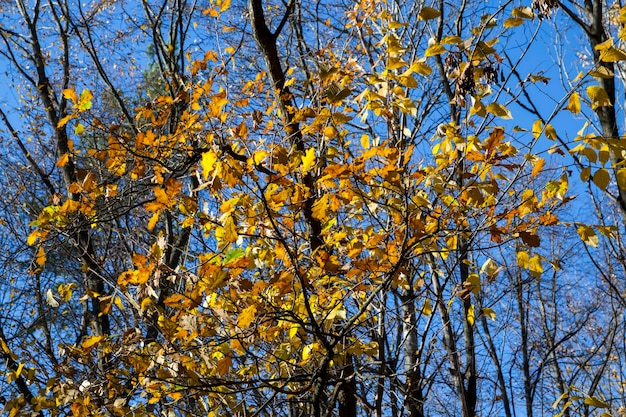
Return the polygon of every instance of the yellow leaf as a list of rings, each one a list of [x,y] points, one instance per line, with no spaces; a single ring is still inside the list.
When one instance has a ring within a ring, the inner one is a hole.
[[[573,92],[570,96],[568,102],[567,109],[576,115],[581,111],[580,101],[579,96],[577,92]]]
[[[426,49],[424,56],[426,57],[439,55],[444,53],[448,51],[447,50],[443,45],[439,44],[433,44]]]
[[[420,60],[413,62],[410,66],[402,75],[403,76],[408,76],[413,73],[416,73],[421,75],[426,76],[430,75],[432,73],[432,69],[425,63],[421,60]]]
[[[609,408],[609,404],[602,400],[597,397],[588,397],[584,399],[584,403],[598,408]]]
[[[328,195],[324,195],[319,199],[315,202],[312,208],[312,214],[315,219],[322,221],[326,220],[330,207],[330,203]]]
[[[226,243],[232,243],[237,241],[238,235],[237,228],[232,217],[233,216],[228,215],[224,221],[222,229],[222,241]]]
[[[151,217],[147,226],[147,228],[149,231],[153,230],[157,223],[158,223],[160,211],[156,211]]]
[[[529,257],[527,252],[523,251],[519,251],[518,253],[517,251],[517,260],[519,268],[528,269],[529,265]]]
[[[153,300],[149,297],[145,297],[140,304],[141,310],[145,312],[153,303]]]
[[[81,93],[81,94],[78,101],[75,105],[75,108],[82,112],[83,111],[88,110],[90,109],[92,105],[92,101],[91,101],[93,97],[92,93],[88,90],[84,89]]]
[[[542,273],[543,273],[543,268],[541,259],[537,254],[529,259],[529,263],[528,268],[532,275],[536,278],[540,278]]]
[[[41,237],[41,234],[39,230],[36,230],[29,234],[29,235],[27,239],[27,243],[30,247],[31,246]]]
[[[496,314],[494,310],[490,308],[483,308],[482,310],[482,314],[494,321],[496,320]]]
[[[42,266],[46,263],[47,258],[46,257],[45,251],[43,248],[43,246],[39,246],[37,253],[35,257],[35,262],[36,260],[37,265]]]
[[[99,335],[95,336],[92,336],[86,337],[83,341],[81,346],[86,349],[90,348],[96,345],[103,339],[103,335]]]
[[[467,312],[467,320],[470,325],[473,326],[475,321],[475,309],[473,303],[469,308]]]
[[[302,162],[302,172],[306,173],[307,172],[311,170],[315,165],[316,164],[316,160],[315,149],[313,148],[309,148],[301,158]]]
[[[361,145],[364,149],[369,149],[370,145],[370,140],[369,135],[365,134],[364,133],[361,137],[360,141]]]
[[[458,36],[445,36],[445,37],[441,39],[440,43],[443,44],[453,44],[457,45],[462,43],[464,41]]]
[[[525,21],[521,18],[517,18],[513,17],[515,18],[507,18],[504,22],[503,26],[505,27],[503,28],[511,28],[516,27],[522,25]]]
[[[480,99],[475,99],[475,101],[473,105],[470,110],[470,115],[475,114],[481,117],[485,117],[486,115],[486,109],[484,105]],[[473,96],[472,99],[474,99]]]
[[[418,17],[419,20],[428,20],[437,18],[442,15],[441,14],[438,10],[428,7],[423,7],[420,11]]]
[[[615,73],[604,66],[600,65],[594,69],[589,71],[589,75],[590,75],[597,78],[613,78]]]
[[[588,181],[591,176],[591,169],[590,167],[586,167],[582,169],[580,173],[580,177],[581,181],[586,182]]]
[[[254,320],[256,315],[257,309],[256,305],[251,305],[246,308],[239,314],[237,324],[239,328],[245,329],[249,327]]]
[[[78,97],[74,89],[69,88],[63,90],[62,94],[64,98],[68,99],[74,103],[75,103],[78,101]]]
[[[431,313],[432,315],[432,307],[431,303],[429,299],[426,299],[422,307],[422,313],[427,316],[429,316]]]
[[[557,133],[555,129],[551,124],[547,124],[545,128],[545,129],[544,133],[547,138],[551,140],[556,140],[557,138]]]
[[[591,104],[593,111],[600,107],[607,106],[612,106],[612,105],[605,90],[601,87],[597,86],[589,86],[586,90],[589,97],[592,103]]]
[[[251,158],[254,165],[258,165],[262,163],[270,153],[266,151],[262,150],[259,150],[254,152],[252,158]]]
[[[408,23],[403,23],[395,21],[390,21],[389,24],[389,28],[391,29],[395,29],[408,26]]]
[[[231,4],[231,0],[219,0],[217,3],[217,4],[220,8],[220,12],[224,12],[229,9]]]
[[[318,343],[315,342],[308,345],[304,346],[302,353],[302,360],[306,362],[317,349],[318,351]]]
[[[580,238],[586,245],[594,247],[598,247],[599,242],[598,237],[594,230],[590,227],[585,225],[578,225],[577,232]]]
[[[613,45],[613,38],[609,38],[608,40],[596,46],[594,49],[600,51],[600,60],[606,62],[616,62],[626,60],[626,52],[618,48]]]
[[[480,279],[479,275],[475,273],[471,273],[468,277],[466,281],[467,284],[469,284],[469,288],[471,291],[471,293],[476,295],[479,293],[480,289]]]
[[[533,124],[532,128],[532,132],[535,139],[536,139],[540,136],[543,129],[543,122],[539,119],[537,119]]]
[[[486,108],[487,112],[488,112],[503,119],[512,119],[512,117],[511,113],[504,105],[497,103],[490,103]]]
[[[212,151],[207,151],[202,154],[202,158],[200,163],[203,171],[203,178],[206,180],[213,171],[213,168],[217,159],[217,155]]]
[[[601,189],[604,190],[608,187],[610,180],[610,175],[607,169],[601,168],[594,173],[592,179],[594,183],[597,186]]]
[[[552,405],[552,408],[556,409],[561,401],[569,397],[569,393],[568,392],[564,392],[558,397]]]
[[[72,114],[71,114],[64,117],[58,122],[57,127],[58,128],[60,128],[64,126],[71,120],[76,117]]]
[[[517,7],[512,10],[512,16],[520,18],[531,19],[533,19],[535,16],[531,8],[527,6],[522,6],[524,7]]]
[[[15,372],[15,377],[19,377],[24,367],[24,363],[22,362],[20,362],[16,371]]]

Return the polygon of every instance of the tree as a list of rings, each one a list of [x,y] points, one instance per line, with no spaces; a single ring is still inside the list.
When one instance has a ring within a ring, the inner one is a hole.
[[[539,32],[560,3],[539,1],[523,6],[466,1],[460,4],[366,1],[353,4],[321,3],[313,9],[299,2],[163,2],[76,4],[68,1],[27,4],[20,0],[2,11],[9,17],[0,29],[4,55],[24,93],[25,124],[7,109],[0,114],[16,155],[3,155],[6,207],[25,207],[26,211],[7,210],[3,284],[13,295],[0,319],[0,348],[6,372],[7,412],[16,414],[194,415],[395,416],[515,414],[523,402],[527,415],[551,410],[555,400],[569,398],[561,414],[619,408],[621,318],[615,316],[622,299],[614,275],[602,275],[579,288],[569,276],[580,265],[562,245],[581,251],[600,242],[619,249],[618,228],[608,223],[567,222],[572,200],[564,150],[570,150],[582,178],[619,197],[623,192],[620,144],[613,130],[582,138],[583,147],[571,149],[554,117],[543,116],[530,83],[548,83],[542,74],[522,74],[532,43],[518,51],[508,48],[524,30]],[[589,106],[604,128],[615,98],[606,80],[588,88]],[[609,288],[616,297],[612,304],[571,302],[584,288]],[[594,42],[596,65],[626,58],[617,45]],[[556,108],[581,113],[580,97],[572,85]],[[587,23],[567,8],[566,14],[591,35],[603,24]],[[586,168],[577,156],[594,154],[608,167]],[[544,141],[557,139],[549,154],[562,155],[552,163],[544,154]],[[145,59],[127,52],[146,50]],[[618,249],[606,254],[617,260]]]

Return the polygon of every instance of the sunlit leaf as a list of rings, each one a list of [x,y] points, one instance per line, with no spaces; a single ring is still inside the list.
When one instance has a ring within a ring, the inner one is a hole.
[[[361,137],[360,141],[361,145],[364,149],[369,149],[370,147],[370,139],[369,135],[365,134],[364,133]]]
[[[302,158],[301,157],[302,163],[302,171],[305,173],[309,171],[315,166],[316,162],[316,152],[314,148],[308,148]]]
[[[81,346],[86,349],[93,347],[102,341],[104,337],[101,335],[97,335],[95,336],[89,336],[83,339]]]
[[[512,16],[522,18],[528,19],[532,19],[536,16],[535,15],[531,8],[527,6],[522,6],[524,7],[515,7],[512,11]]]
[[[545,127],[544,133],[546,137],[547,138],[551,140],[556,140],[558,136],[556,131],[552,124],[547,124]]]
[[[595,231],[591,227],[584,225],[578,225],[577,232],[580,238],[586,245],[594,247],[598,247],[599,241],[598,237]]]
[[[248,328],[255,318],[257,310],[257,306],[253,304],[249,306],[242,310],[238,317],[237,323],[238,327],[243,329]]]
[[[581,112],[581,108],[579,96],[577,92],[573,92],[570,96],[568,102],[567,109],[576,115]]]
[[[545,160],[542,158],[537,157],[532,163],[533,168],[531,172],[531,177],[534,178],[542,172],[545,165]]]
[[[467,312],[467,320],[470,325],[473,326],[475,321],[475,308],[473,304],[469,307],[469,308]]]
[[[524,24],[525,20],[521,18],[518,18],[514,17],[512,18],[508,18],[504,21],[503,26],[506,28],[513,28],[521,25]]]
[[[614,72],[609,70],[606,66],[599,65],[589,72],[589,76],[590,75],[597,78],[605,78],[609,79],[614,77]]]
[[[201,165],[203,178],[206,180],[213,172],[214,165],[217,160],[217,155],[212,151],[207,151],[202,154]]]
[[[594,49],[600,52],[600,60],[606,62],[615,62],[622,61],[626,60],[626,52],[618,48],[613,45],[613,39],[609,38],[608,40],[600,44],[596,45]]]
[[[590,86],[586,88],[587,94],[591,101],[591,106],[593,110],[595,110],[600,107],[609,106],[613,106],[609,99],[608,95],[602,87],[598,86]]]
[[[496,320],[497,316],[494,310],[486,307],[481,309],[482,313],[483,314],[488,318],[489,318],[494,321]]]
[[[535,139],[539,138],[540,135],[543,130],[543,122],[539,119],[537,119],[533,124],[532,128],[532,132]]]
[[[444,53],[448,51],[447,50],[443,45],[437,43],[428,47],[425,52],[424,56],[427,57],[439,55]]]
[[[427,316],[429,316],[431,313],[432,315],[432,307],[431,303],[429,299],[426,299],[423,304],[422,309],[422,313]]]
[[[498,103],[491,103],[486,106],[487,113],[488,112],[503,119],[512,119],[512,115],[510,111],[503,105]]]

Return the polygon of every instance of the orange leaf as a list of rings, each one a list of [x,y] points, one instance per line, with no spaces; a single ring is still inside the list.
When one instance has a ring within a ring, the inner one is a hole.
[[[545,164],[545,160],[542,158],[537,158],[537,159],[533,164],[533,168],[531,172],[531,177],[534,178],[540,173],[541,173]]]
[[[217,362],[217,366],[216,368],[218,375],[223,376],[229,374],[232,363],[232,357],[228,354],[221,359]]]
[[[59,159],[56,164],[56,166],[60,167],[64,167],[69,161],[69,153],[64,153]]]

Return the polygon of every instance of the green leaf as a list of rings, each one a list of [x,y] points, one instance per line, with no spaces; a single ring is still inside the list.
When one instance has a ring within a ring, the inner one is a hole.
[[[227,253],[224,259],[224,264],[228,264],[228,263],[241,258],[244,256],[244,249],[242,248],[234,248]]]

